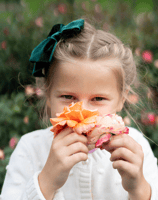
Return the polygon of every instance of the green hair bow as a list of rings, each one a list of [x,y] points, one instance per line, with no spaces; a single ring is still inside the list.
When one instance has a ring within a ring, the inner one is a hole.
[[[81,32],[81,28],[82,30],[84,26],[84,22],[83,18],[78,20],[73,21],[67,25],[59,24],[54,25],[51,30],[49,34],[46,39],[42,41],[39,45],[34,48],[31,54],[29,61],[34,63],[34,66],[32,74],[36,77],[41,77],[45,76],[42,73],[42,69],[48,66],[52,60],[55,49],[58,42],[61,38],[66,39],[71,37]]]

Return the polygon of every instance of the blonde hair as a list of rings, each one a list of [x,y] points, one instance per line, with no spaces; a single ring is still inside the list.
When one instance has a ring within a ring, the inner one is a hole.
[[[75,59],[84,59],[97,60],[105,58],[118,58],[122,64],[121,67],[116,66],[112,68],[113,71],[118,81],[118,86],[120,91],[123,96],[126,89],[130,90],[130,85],[135,81],[136,77],[136,67],[133,56],[132,51],[130,47],[126,46],[115,36],[111,33],[96,29],[85,20],[84,27],[81,33],[71,38],[65,40],[61,39],[57,45],[54,53],[52,62],[49,68],[45,70],[45,83],[46,93],[48,94],[50,90],[51,86],[51,80],[53,75],[53,71],[57,65],[61,63],[61,62],[70,61],[70,62]],[[47,113],[47,108],[45,110]]]

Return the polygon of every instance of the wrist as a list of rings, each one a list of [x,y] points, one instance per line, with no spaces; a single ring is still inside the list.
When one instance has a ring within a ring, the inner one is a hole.
[[[46,200],[52,200],[54,197],[56,190],[55,190],[52,188],[50,188],[51,183],[50,185],[48,182],[48,180],[46,176],[43,176],[45,175],[41,172],[38,177],[39,186],[42,193]]]
[[[141,186],[140,184],[139,186],[136,190],[128,193],[129,195],[129,200],[143,200],[141,199],[146,200],[150,200],[151,198],[151,188],[149,183],[144,179],[142,182]]]

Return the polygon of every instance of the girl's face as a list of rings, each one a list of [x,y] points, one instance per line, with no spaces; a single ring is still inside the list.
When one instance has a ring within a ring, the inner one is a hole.
[[[74,62],[68,62],[62,63],[56,67],[55,71],[52,78],[52,84],[48,101],[47,100],[48,105],[51,109],[51,117],[56,117],[56,113],[62,112],[64,107],[69,105],[72,102],[77,103],[75,102],[82,101],[83,103],[83,107],[90,110],[97,109],[102,114],[112,114],[118,112],[122,109],[124,101],[121,97],[121,95],[117,85],[117,80],[114,74],[110,68],[111,67],[116,65],[121,66],[121,64],[118,59],[114,58],[110,58],[95,61],[87,60],[81,60],[75,59]]]

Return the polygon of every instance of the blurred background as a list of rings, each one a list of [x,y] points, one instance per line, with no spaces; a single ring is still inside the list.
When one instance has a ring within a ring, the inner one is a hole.
[[[44,39],[45,39],[53,25],[57,23],[61,23],[66,24],[83,16],[90,18],[96,27],[113,33],[132,49],[139,73],[138,77],[141,83],[136,82],[133,88],[137,93],[128,95],[130,103],[126,104],[124,109],[121,114],[126,125],[135,127],[143,132],[147,136],[155,156],[158,158],[158,67],[158,7],[157,0],[127,0],[114,0],[112,1],[106,0],[35,0],[0,0],[0,189],[1,189],[5,175],[8,162],[11,154],[14,150],[21,136],[36,129],[45,128],[45,124],[39,118],[38,103],[42,98],[43,94],[41,89],[35,86],[35,80],[31,75],[33,66],[29,63],[29,59],[32,49]],[[131,116],[127,113],[130,112]]]

